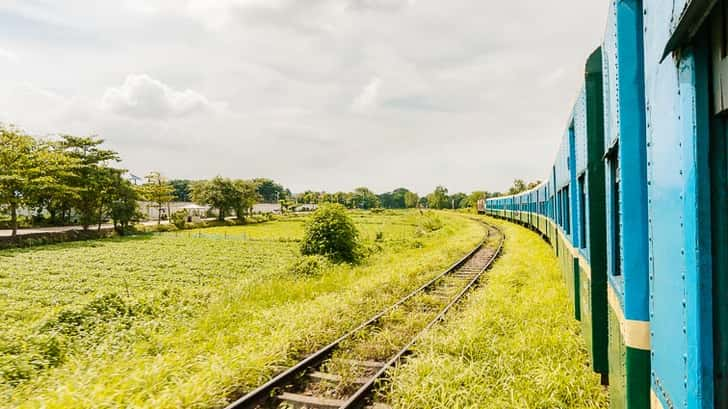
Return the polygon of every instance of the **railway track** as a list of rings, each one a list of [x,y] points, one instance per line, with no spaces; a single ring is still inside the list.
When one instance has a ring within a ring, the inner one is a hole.
[[[443,320],[445,316],[477,283],[499,254],[503,244],[504,236],[497,228],[487,225],[487,235],[479,245],[463,258],[433,279],[351,331],[278,375],[263,385],[229,405],[226,409],[301,408],[315,409],[370,408],[383,409],[390,408],[386,404],[376,402],[373,396],[374,388],[390,368],[396,365],[409,351],[418,338],[435,324]]]

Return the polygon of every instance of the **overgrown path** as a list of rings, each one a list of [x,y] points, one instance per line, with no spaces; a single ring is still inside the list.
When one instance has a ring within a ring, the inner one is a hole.
[[[487,276],[487,284],[476,291],[451,320],[428,335],[416,346],[414,355],[394,371],[387,390],[381,392],[394,408],[594,408],[606,408],[608,404],[607,392],[600,385],[600,377],[592,373],[577,322],[573,320],[567,294],[557,262],[550,247],[535,233],[516,225],[492,219],[486,219],[503,230],[507,238],[502,256]]]

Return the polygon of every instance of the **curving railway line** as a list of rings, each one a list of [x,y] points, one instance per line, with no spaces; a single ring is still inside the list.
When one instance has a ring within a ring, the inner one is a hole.
[[[374,387],[384,380],[387,370],[397,365],[423,333],[444,319],[445,315],[475,287],[500,253],[504,239],[503,233],[493,226],[486,225],[487,233],[483,240],[468,254],[436,277],[348,333],[287,369],[266,383],[229,405],[226,409],[279,408],[299,408],[322,409],[367,407],[381,409],[390,407],[384,403],[377,402]]]

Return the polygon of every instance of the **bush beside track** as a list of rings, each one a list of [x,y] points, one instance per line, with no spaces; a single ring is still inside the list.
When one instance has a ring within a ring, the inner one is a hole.
[[[606,391],[599,383],[599,376],[592,373],[583,341],[579,334],[579,324],[574,319],[557,261],[548,245],[537,235],[521,227],[489,219],[489,223],[499,226],[507,236],[503,255],[487,275],[487,284],[475,292],[453,319],[428,335],[415,349],[415,354],[394,372],[388,399],[395,408],[607,408],[608,400]]]

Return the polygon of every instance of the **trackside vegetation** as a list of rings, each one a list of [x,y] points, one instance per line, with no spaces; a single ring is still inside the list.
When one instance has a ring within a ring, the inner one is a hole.
[[[588,365],[588,355],[579,332],[578,322],[574,321],[567,294],[557,262],[550,248],[536,234],[515,225],[489,219],[506,233],[506,240],[503,255],[487,274],[487,283],[474,293],[450,320],[426,336],[416,347],[415,354],[394,371],[387,390],[388,400],[396,408],[607,408],[608,394]]]
[[[304,255],[317,255],[324,256],[334,261],[354,262],[358,257],[357,250],[359,246],[358,239],[358,230],[342,205],[338,204],[323,204],[310,218],[306,223],[304,236],[300,252]]]
[[[289,366],[342,334],[440,272],[471,249],[483,238],[484,226],[456,214],[409,211],[359,212],[350,213],[367,256],[357,264],[333,263],[322,257],[300,255],[306,217],[291,217],[262,224],[183,231],[0,251],[0,407],[61,408],[136,407],[140,408],[221,407],[275,375],[281,366]]]

